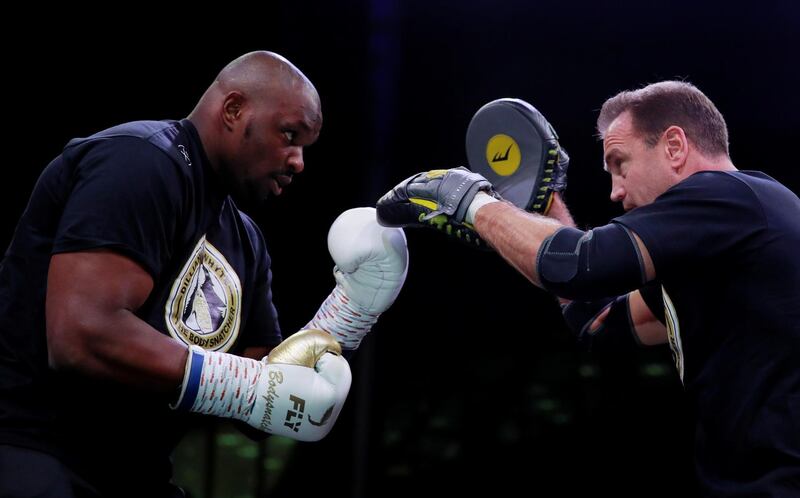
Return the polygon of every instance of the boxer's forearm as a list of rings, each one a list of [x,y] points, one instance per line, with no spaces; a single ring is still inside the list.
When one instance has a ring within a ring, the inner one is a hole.
[[[475,227],[480,236],[488,243],[509,263],[533,283],[541,288],[541,283],[536,271],[536,260],[539,249],[543,241],[564,225],[554,219],[536,214],[529,213],[504,202],[496,202],[484,206],[479,209],[475,217]]]
[[[188,350],[185,346],[157,331],[128,310],[120,310],[102,317],[98,316],[80,326],[73,325],[71,331],[63,331],[65,338],[69,338],[69,345],[51,340],[51,364],[57,368],[71,370],[97,378],[147,390],[173,394],[183,378]]]

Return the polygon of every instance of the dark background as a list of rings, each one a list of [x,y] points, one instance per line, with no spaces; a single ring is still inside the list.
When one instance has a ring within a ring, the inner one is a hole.
[[[184,117],[222,66],[244,52],[268,48],[289,57],[316,84],[322,99],[325,124],[319,141],[306,151],[306,170],[285,193],[254,214],[265,232],[274,263],[274,295],[286,336],[306,323],[334,285],[325,234],[340,211],[373,202],[398,181],[421,170],[465,164],[464,135],[471,115],[486,102],[503,96],[528,99],[551,120],[572,158],[567,202],[579,226],[600,225],[621,211],[608,200],[610,181],[602,170],[601,147],[594,136],[594,121],[604,100],[618,91],[669,78],[684,78],[698,85],[717,105],[728,121],[733,162],[741,169],[760,169],[800,193],[800,173],[797,169],[800,8],[789,1],[750,4],[675,2],[472,2],[347,0],[335,2],[265,3],[258,8],[226,3],[171,14],[142,7],[65,15],[47,12],[59,25],[43,26],[37,12],[6,19],[22,28],[17,36],[4,35],[6,99],[5,163],[0,240],[6,245],[39,172],[67,141],[128,120]],[[271,495],[397,496],[484,492],[507,493],[521,488],[524,495],[600,492],[623,496],[689,496],[693,493],[691,416],[667,350],[656,348],[631,356],[587,354],[579,350],[562,323],[556,303],[492,254],[473,252],[431,231],[407,231],[411,267],[403,293],[377,324],[352,364],[356,382],[335,431],[321,443],[293,445],[268,467],[257,486]],[[194,470],[196,495],[235,496],[223,488],[202,483],[212,462],[217,481],[247,479],[251,469],[220,461],[220,453],[182,452],[177,468]]]

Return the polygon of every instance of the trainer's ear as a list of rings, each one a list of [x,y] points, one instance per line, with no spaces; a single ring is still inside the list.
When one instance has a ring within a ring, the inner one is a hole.
[[[662,135],[659,146],[661,147],[667,159],[675,173],[680,173],[685,165],[688,155],[689,150],[688,141],[684,131],[681,127],[672,125]]]

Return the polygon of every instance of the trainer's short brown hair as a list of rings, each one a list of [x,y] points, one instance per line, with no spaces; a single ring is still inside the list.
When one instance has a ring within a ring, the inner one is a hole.
[[[690,83],[681,81],[661,81],[637,90],[623,91],[607,100],[603,105],[597,121],[597,128],[600,138],[604,138],[610,124],[621,114],[627,111],[631,113],[634,129],[641,133],[648,147],[653,147],[667,128],[674,125],[682,128],[688,138],[702,154],[710,156],[729,155],[727,126],[722,115],[713,103],[696,87]]]

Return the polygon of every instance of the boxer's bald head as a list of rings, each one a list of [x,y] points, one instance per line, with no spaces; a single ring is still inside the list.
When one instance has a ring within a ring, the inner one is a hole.
[[[315,141],[321,128],[322,118],[319,95],[310,80],[295,66],[285,58],[272,52],[260,51],[242,55],[223,68],[188,117],[197,128],[212,167],[236,196],[247,201],[259,201],[271,193],[278,195],[291,181],[292,175],[303,170],[303,147]]]
[[[319,107],[319,97],[311,81],[292,63],[278,54],[266,51],[257,51],[243,55],[231,62],[218,74],[212,87],[217,86],[220,92],[238,91],[257,98],[273,98],[284,89],[291,88],[297,88],[308,92]]]

